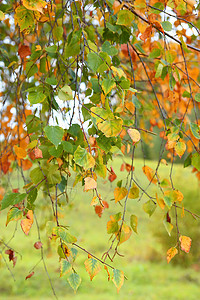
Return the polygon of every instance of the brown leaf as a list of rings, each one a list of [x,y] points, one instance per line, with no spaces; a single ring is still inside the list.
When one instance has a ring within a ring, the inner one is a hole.
[[[30,46],[22,45],[20,44],[18,49],[18,53],[21,59],[23,59],[30,55],[31,55],[31,51],[29,47]]]
[[[42,242],[38,241],[39,242],[35,242],[34,246],[36,249],[40,249],[42,246],[43,245]]]
[[[9,261],[12,261],[13,263],[13,267],[14,267],[16,263],[17,257],[15,257],[15,252],[11,249],[7,249],[5,252],[5,254],[9,255]]]

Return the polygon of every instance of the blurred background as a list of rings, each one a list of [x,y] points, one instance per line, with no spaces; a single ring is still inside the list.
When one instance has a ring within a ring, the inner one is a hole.
[[[57,251],[58,244],[47,239],[45,225],[51,214],[48,197],[41,193],[37,200],[37,207],[36,214],[40,230],[41,238],[44,248],[44,260],[49,274],[45,270],[40,250],[35,249],[33,245],[37,240],[37,227],[35,221],[28,236],[22,232],[19,221],[16,229],[16,222],[10,222],[6,228],[6,219],[7,209],[0,214],[1,238],[5,243],[14,237],[8,244],[16,250],[17,262],[13,269],[13,263],[8,260],[3,244],[1,244],[0,275],[0,299],[10,300],[31,299],[55,299],[47,276],[51,278],[58,299],[96,299],[100,300],[109,299],[191,299],[198,300],[200,293],[200,221],[185,211],[184,216],[182,210],[178,210],[179,222],[179,229],[182,235],[189,236],[192,240],[191,252],[187,254],[181,251],[167,265],[166,256],[167,250],[176,245],[177,237],[175,223],[175,216],[171,213],[171,221],[174,226],[170,237],[163,224],[163,212],[158,206],[151,218],[144,211],[142,206],[148,199],[144,196],[141,201],[129,199],[127,204],[126,223],[130,225],[129,219],[131,214],[135,214],[138,218],[138,234],[133,232],[129,240],[119,246],[119,251],[124,257],[116,256],[113,263],[106,261],[116,268],[122,270],[127,278],[118,294],[113,282],[108,280],[106,270],[102,267],[100,271],[91,282],[88,274],[85,269],[84,262],[87,258],[87,254],[79,250],[74,266],[77,272],[82,277],[82,282],[75,295],[67,281],[67,275],[60,278],[60,266]],[[107,234],[106,225],[109,220],[109,216],[123,210],[124,199],[119,203],[115,204],[113,200],[113,191],[116,186],[117,181],[122,179],[125,185],[127,175],[127,171],[120,172],[121,163],[131,163],[130,157],[123,158],[117,155],[110,164],[117,175],[117,179],[111,183],[107,180],[98,180],[98,190],[104,200],[109,203],[109,209],[105,209],[101,218],[95,213],[94,207],[90,206],[93,195],[91,191],[83,193],[83,187],[80,182],[72,189],[74,179],[72,177],[67,190],[68,198],[61,199],[62,205],[59,209],[59,217],[63,225],[69,226],[70,232],[78,238],[78,244],[100,258],[110,245],[110,235]],[[198,180],[190,167],[184,169],[182,165],[176,163],[173,169],[174,186],[184,194],[183,206],[195,213],[200,215],[200,196]],[[143,159],[139,158],[134,162],[136,178],[142,187],[147,187],[149,183],[142,171]],[[156,161],[152,160],[159,156],[154,151],[144,149],[147,160],[145,164],[154,169],[156,168]],[[161,178],[169,178],[171,164],[161,165],[158,173]],[[23,187],[20,174],[14,173],[9,179],[15,187]],[[155,195],[157,188],[153,183],[148,190],[149,195]],[[26,276],[34,270],[34,275],[25,281]],[[140,158],[140,149],[136,155]]]

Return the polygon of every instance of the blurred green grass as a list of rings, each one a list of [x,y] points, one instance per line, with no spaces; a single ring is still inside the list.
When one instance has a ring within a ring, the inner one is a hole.
[[[172,262],[168,265],[166,261],[166,250],[175,245],[176,231],[169,239],[162,223],[163,214],[159,207],[150,219],[142,208],[143,203],[148,200],[146,196],[139,202],[135,200],[128,200],[126,218],[128,225],[130,214],[136,214],[139,220],[138,227],[138,235],[133,233],[130,239],[119,247],[119,252],[126,257],[116,257],[113,266],[124,271],[127,278],[118,295],[112,280],[108,283],[106,271],[102,268],[101,272],[90,282],[89,276],[84,267],[84,262],[87,258],[86,254],[80,251],[74,266],[83,280],[76,294],[71,289],[66,278],[59,278],[59,262],[57,253],[57,243],[50,244],[43,229],[50,214],[48,200],[41,194],[36,203],[39,207],[36,213],[41,230],[41,237],[44,247],[46,264],[57,295],[59,299],[94,299],[100,300],[125,299],[164,299],[198,299],[200,292],[200,277],[199,273],[200,265],[198,261],[192,262],[185,267],[184,260],[193,255],[192,250],[195,249],[195,255],[200,258],[200,251],[198,246],[199,240],[193,239],[191,254],[183,254],[182,262],[175,266]],[[90,203],[93,196],[91,192],[83,192],[83,188],[80,183],[73,189],[68,187],[69,204],[59,209],[61,224],[70,226],[70,232],[78,237],[78,244],[100,258],[109,247],[109,236],[106,232],[106,224],[111,214],[122,211],[123,207],[110,201],[113,197],[113,191],[117,181],[123,179],[123,186],[126,181],[127,171],[119,172],[122,161],[118,156],[112,161],[112,166],[118,177],[111,185],[110,181],[105,185],[103,180],[98,180],[98,190],[104,200],[110,204],[109,210],[105,210],[101,219],[96,215]],[[0,299],[54,299],[52,292],[42,261],[34,268],[35,273],[33,277],[27,280],[24,279],[40,260],[40,250],[36,250],[33,246],[37,239],[37,229],[35,221],[29,235],[25,236],[18,223],[14,238],[9,245],[19,252],[15,268],[12,267],[12,263],[8,261],[8,257],[4,254],[9,266],[15,277],[15,282],[5,265],[3,259],[0,260],[1,265],[0,272]],[[175,165],[173,170],[174,186],[184,194],[184,206],[199,214],[199,188],[197,180],[190,168],[183,169],[182,165]],[[15,223],[11,221],[6,228],[6,212],[2,212],[0,220],[1,232],[1,237],[6,243],[15,231]],[[195,227],[199,231],[199,221],[186,214],[186,218],[180,219],[182,234],[189,236],[190,228]],[[143,161],[138,159],[134,162],[136,178],[143,188],[149,183],[142,171]],[[159,170],[160,178],[168,178],[170,171],[170,166],[162,165]],[[22,182],[15,175],[11,181],[14,188],[23,186]],[[156,191],[156,185],[151,185],[147,192],[151,195]],[[154,169],[157,163],[149,161],[145,163]],[[127,163],[131,161],[126,159]]]

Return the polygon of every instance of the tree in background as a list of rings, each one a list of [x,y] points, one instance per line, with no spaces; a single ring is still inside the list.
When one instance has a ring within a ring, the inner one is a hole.
[[[128,240],[133,232],[137,232],[138,215],[132,215],[127,219],[126,209],[131,199],[141,200],[144,194],[150,199],[142,205],[145,212],[151,216],[157,207],[163,211],[164,223],[169,235],[173,227],[170,215],[172,211],[175,213],[174,226],[177,232],[177,243],[166,252],[168,263],[179,251],[190,252],[191,239],[181,234],[178,225],[179,211],[184,212],[183,195],[173,184],[173,166],[175,161],[183,163],[185,168],[191,164],[196,175],[200,180],[200,129],[199,125],[200,81],[199,63],[200,59],[200,15],[199,10],[200,4],[193,0],[141,0],[129,1],[99,0],[73,1],[14,0],[0,2],[0,50],[1,94],[0,164],[2,183],[0,189],[1,211],[6,210],[8,222],[20,222],[22,231],[28,235],[34,221],[39,226],[37,221],[38,197],[43,202],[42,192],[46,195],[45,204],[51,212],[47,227],[47,234],[50,240],[57,240],[61,267],[60,276],[67,274],[69,283],[76,292],[81,280],[73,265],[78,249],[89,254],[84,266],[92,279],[104,267],[118,289],[122,286],[124,278],[123,271],[114,268],[110,263],[119,252],[119,245]],[[66,220],[59,216],[59,207],[63,205],[61,197],[66,196],[65,206],[70,201],[66,192],[70,179],[75,177],[73,187],[81,184],[98,217],[111,206],[121,205],[118,213],[111,216],[107,223],[107,232],[111,237],[110,247],[104,253],[102,258],[98,258],[80,245],[67,227]],[[155,171],[145,163],[142,169],[149,182],[147,187],[140,184],[135,178],[135,149],[140,146],[142,154],[144,148],[154,142],[155,138],[161,144]],[[114,169],[107,166],[115,153],[131,156],[131,164],[123,163],[120,169],[128,172],[125,180],[118,181]],[[97,179],[102,178],[114,183],[114,195],[115,203],[104,201],[104,195],[99,195]],[[18,171],[24,183],[24,187],[19,189],[11,185],[10,175],[14,170]],[[159,173],[160,163],[167,164],[167,159],[171,164],[170,178],[160,178]],[[16,263],[15,251],[2,238],[1,245],[11,260]],[[34,244],[36,249],[40,249],[43,258],[43,246],[40,240]],[[147,188],[151,185],[156,185],[156,192],[150,195]],[[185,211],[195,217],[200,217],[186,208]]]

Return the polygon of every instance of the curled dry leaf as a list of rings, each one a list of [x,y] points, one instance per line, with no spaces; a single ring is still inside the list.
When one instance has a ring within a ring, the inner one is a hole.
[[[13,263],[13,267],[14,267],[16,263],[17,257],[15,257],[15,252],[11,249],[7,249],[5,252],[5,254],[9,255],[9,261],[12,261]]]

